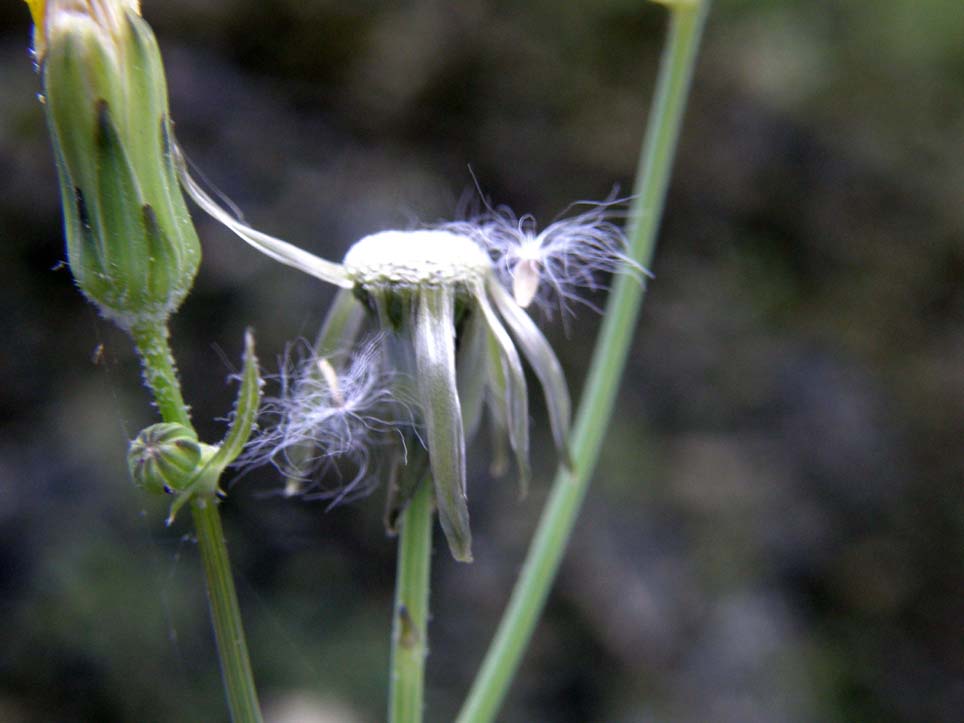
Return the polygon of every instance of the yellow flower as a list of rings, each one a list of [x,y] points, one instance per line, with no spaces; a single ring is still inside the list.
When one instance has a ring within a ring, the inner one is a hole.
[[[45,9],[45,0],[25,0],[30,10],[34,22],[37,27],[42,26]]]
[[[140,16],[140,0],[25,0],[31,13],[35,25],[34,36],[34,52],[39,63],[44,59],[48,42],[53,28],[58,20],[79,16],[89,17],[101,26],[113,30],[120,29],[125,10],[130,10]]]

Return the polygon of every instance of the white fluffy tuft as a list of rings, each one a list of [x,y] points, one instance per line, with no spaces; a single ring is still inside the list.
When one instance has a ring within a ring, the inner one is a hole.
[[[615,223],[627,199],[610,198],[601,202],[580,202],[572,206],[586,205],[589,210],[555,221],[539,232],[534,216],[528,215],[518,216],[506,206],[489,207],[487,211],[469,220],[444,224],[445,229],[472,238],[490,254],[500,279],[512,293],[518,305],[525,307],[534,302],[548,312],[557,304],[564,312],[571,312],[571,302],[593,305],[584,298],[584,293],[602,290],[607,286],[600,274],[629,273],[637,276],[650,274],[627,255],[627,241],[622,228]]]
[[[326,358],[316,356],[306,340],[288,349],[276,380],[280,387],[279,396],[265,399],[262,405],[260,430],[249,443],[240,461],[242,466],[251,468],[271,463],[288,479],[285,495],[301,494],[307,499],[332,499],[332,505],[368,494],[377,483],[369,468],[373,449],[386,440],[388,435],[411,418],[408,406],[393,396],[391,373],[382,370],[382,355],[377,336],[352,355],[338,354]],[[333,486],[322,483],[330,471],[339,479]]]

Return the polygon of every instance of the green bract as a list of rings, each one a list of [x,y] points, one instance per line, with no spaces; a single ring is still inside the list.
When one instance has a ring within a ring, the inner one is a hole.
[[[255,425],[260,398],[261,383],[252,332],[245,333],[245,347],[240,389],[228,432],[219,445],[211,445],[200,442],[194,430],[180,423],[158,423],[143,429],[130,444],[128,452],[128,467],[134,483],[149,492],[175,495],[167,522],[172,522],[179,509],[190,500],[224,495],[218,486],[220,478],[225,469],[236,460],[243,450]]]
[[[200,245],[178,185],[173,158],[166,85],[160,54],[152,31],[137,11],[137,2],[49,0],[43,28],[38,27],[37,50],[41,68],[46,111],[56,159],[61,190],[69,264],[79,288],[104,314],[126,329],[164,320],[175,310],[190,289],[200,261]]]

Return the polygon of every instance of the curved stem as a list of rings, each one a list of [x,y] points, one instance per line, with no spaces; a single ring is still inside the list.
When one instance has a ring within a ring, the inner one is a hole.
[[[613,406],[646,286],[625,275],[618,278],[610,298],[571,438],[573,467],[559,471],[507,608],[458,718],[458,723],[482,723],[494,720],[530,639],[562,559],[595,466]],[[630,249],[633,258],[645,267],[650,265],[667,189],[671,167],[709,0],[663,0],[671,10],[670,26],[637,175],[633,206],[631,210]]]
[[[194,500],[191,504],[196,536],[204,570],[209,604],[226,696],[232,719],[235,723],[260,723],[262,719],[246,644],[226,545],[217,507],[213,497]],[[192,428],[188,409],[183,399],[168,341],[168,330],[162,322],[154,325],[145,325],[132,329],[131,333],[144,367],[144,376],[154,395],[157,407],[165,422],[176,422]]]
[[[389,723],[418,723],[423,720],[424,666],[428,650],[427,635],[433,508],[431,480],[422,480],[402,517],[398,547],[398,560],[393,625],[389,699]]]

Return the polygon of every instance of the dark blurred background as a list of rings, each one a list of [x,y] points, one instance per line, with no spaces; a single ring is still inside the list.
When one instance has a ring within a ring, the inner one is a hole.
[[[615,417],[590,496],[551,600],[499,721],[734,721],[961,721],[964,697],[964,8],[958,0],[748,1],[716,2],[710,17],[650,286]],[[336,260],[365,233],[452,217],[474,176],[493,200],[548,222],[571,202],[630,189],[664,29],[664,9],[638,0],[404,3],[234,0],[144,0],[144,12],[162,43],[179,139],[195,162],[259,227]],[[31,60],[27,6],[9,1],[0,8],[0,573],[0,719],[7,721],[218,721],[226,718],[189,517],[164,528],[165,501],[144,497],[127,482],[125,441],[155,419],[128,340],[87,306],[65,270],[58,192]],[[395,544],[381,529],[382,494],[336,509],[279,497],[277,475],[261,469],[233,484],[223,511],[255,668],[270,721],[287,723],[380,721],[384,714]],[[196,286],[173,324],[174,346],[202,437],[213,442],[223,434],[244,327],[253,325],[264,365],[271,368],[289,340],[314,334],[333,291],[312,278],[273,264],[197,213],[205,258]],[[436,538],[428,700],[430,721],[450,721],[478,665],[514,578],[554,467],[541,399],[534,394],[535,484],[521,504],[512,479],[491,480],[482,445],[469,454],[476,563],[456,565]],[[545,324],[578,395],[599,318],[585,310],[568,325]]]

